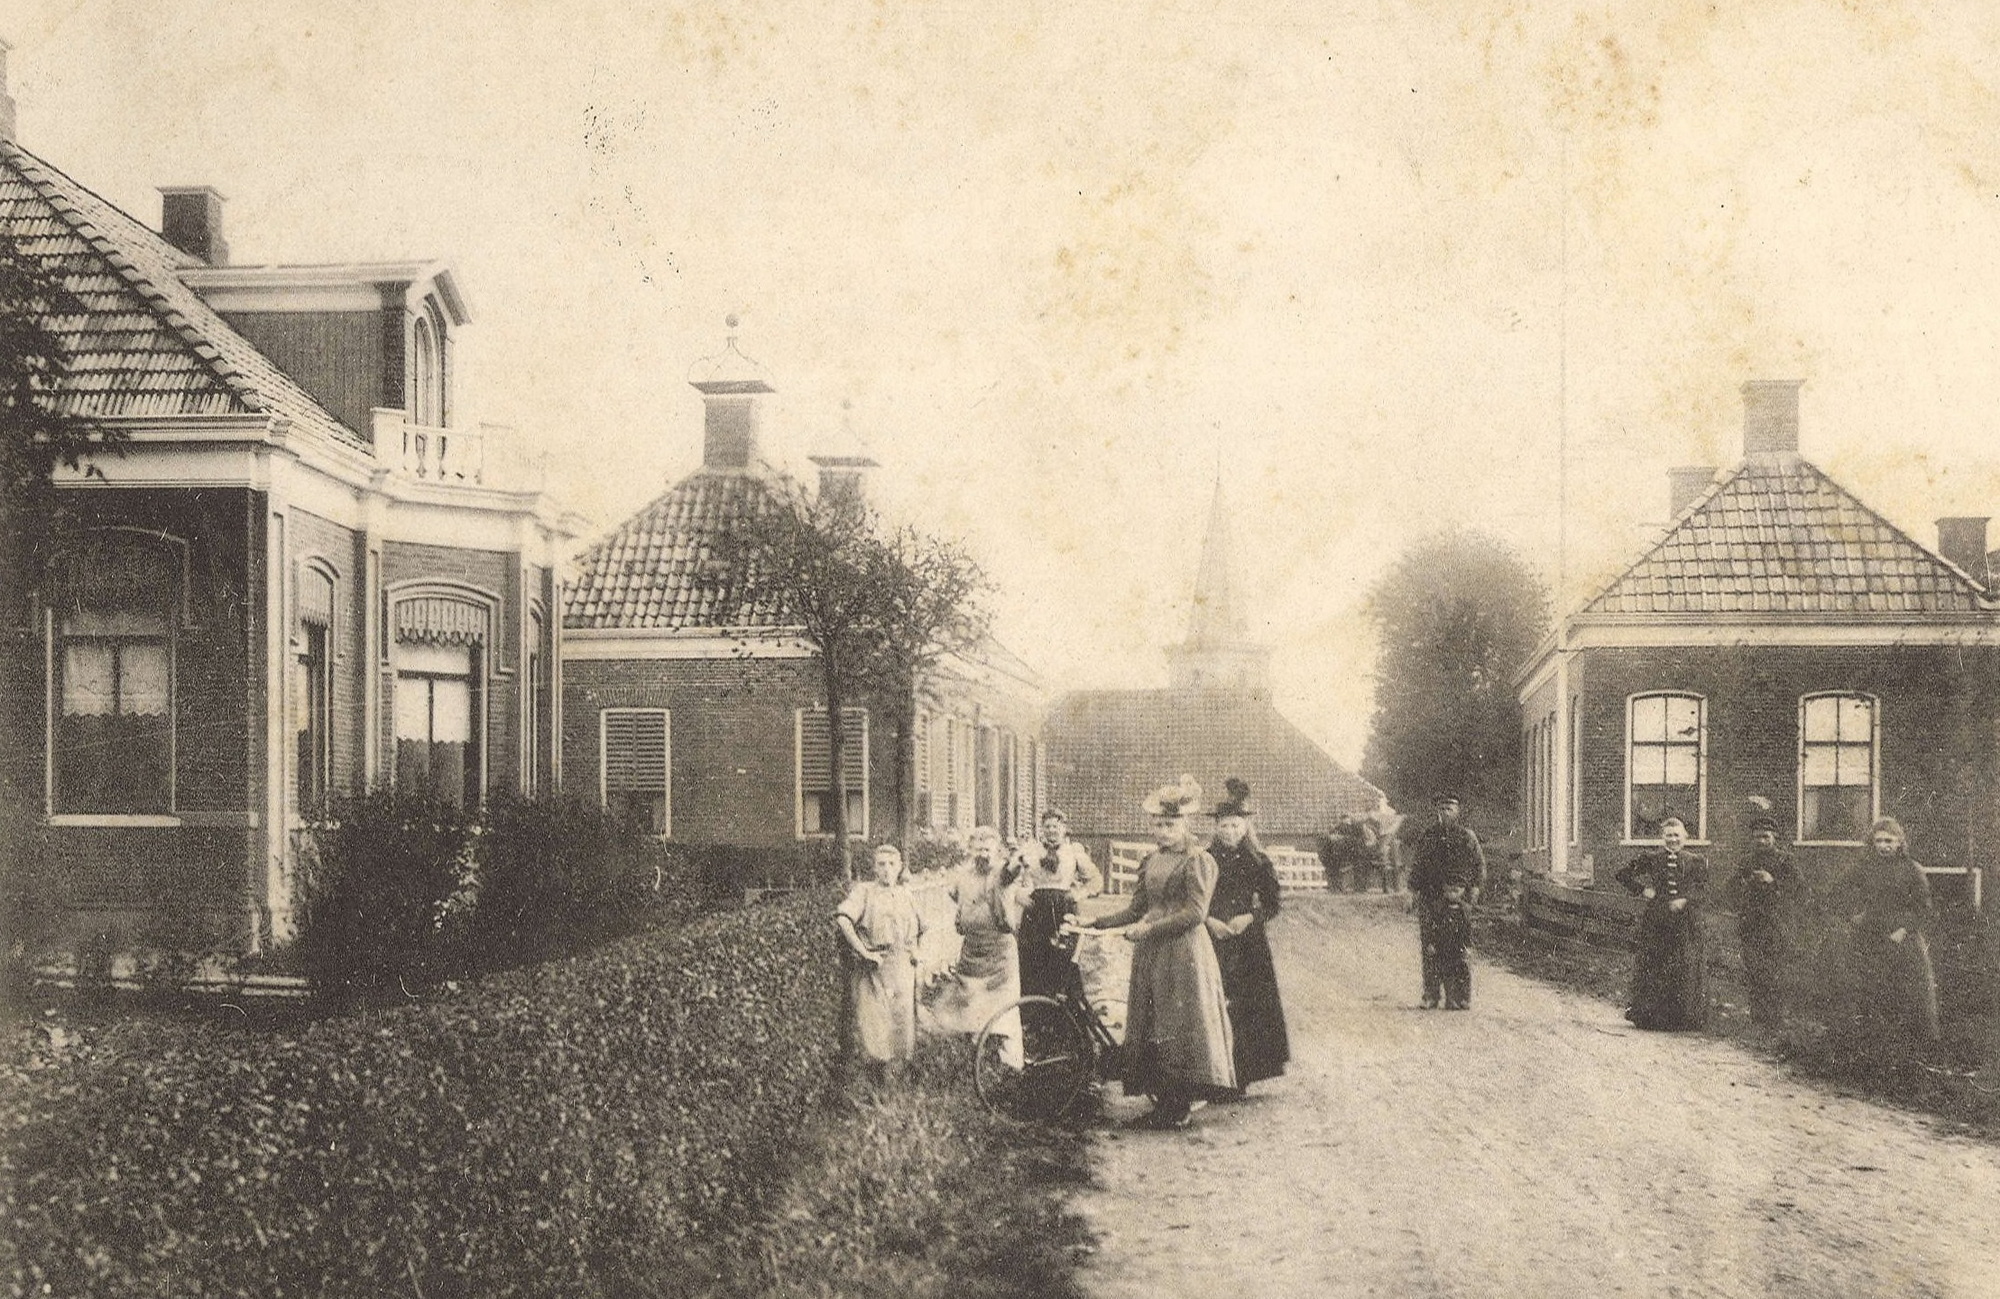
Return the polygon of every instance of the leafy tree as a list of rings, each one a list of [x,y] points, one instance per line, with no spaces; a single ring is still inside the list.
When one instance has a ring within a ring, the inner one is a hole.
[[[1539,578],[1506,544],[1480,531],[1454,528],[1422,539],[1408,549],[1370,591],[1367,608],[1379,636],[1375,707],[1362,770],[1403,811],[1422,806],[1440,786],[1452,786],[1465,801],[1468,820],[1491,830],[1509,823],[1516,794],[1521,714],[1511,677],[1550,627],[1550,598]]]
[[[81,315],[86,309],[67,288],[60,267],[25,250],[9,232],[0,229],[0,588],[18,601],[39,587],[72,522],[53,480],[59,467],[102,475],[90,461],[92,454],[114,449],[126,439],[123,430],[101,424],[64,408],[59,393],[71,358],[55,323],[62,317]]]
[[[980,601],[986,579],[959,547],[906,526],[888,532],[857,492],[810,494],[791,480],[782,480],[763,509],[736,520],[716,541],[722,613],[732,618],[753,610],[757,617],[800,628],[801,639],[815,652],[827,708],[832,779],[832,824],[845,869],[852,875],[844,756],[850,741],[842,709],[863,698],[887,707],[898,738],[897,798],[900,824],[907,828],[910,812],[906,793],[913,764],[914,686],[944,656],[973,647],[986,634],[987,618]]]

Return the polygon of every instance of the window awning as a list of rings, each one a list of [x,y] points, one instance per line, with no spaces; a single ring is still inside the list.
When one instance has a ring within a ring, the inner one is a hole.
[[[483,606],[448,597],[428,596],[399,600],[395,607],[396,639],[402,642],[449,644],[472,644],[482,642],[486,637],[487,612]]]

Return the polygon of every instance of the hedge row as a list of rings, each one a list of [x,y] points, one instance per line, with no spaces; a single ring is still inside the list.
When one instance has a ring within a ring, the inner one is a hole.
[[[675,1271],[689,1246],[742,1215],[782,1176],[787,1141],[836,1078],[840,985],[826,921],[832,899],[817,892],[618,941],[580,958],[507,972],[437,1001],[274,1032],[224,1032],[211,1025],[183,1025],[168,1048],[113,1060],[47,1089],[37,1112],[0,1152],[0,1275],[8,1292],[66,1295],[671,1295],[687,1288]]]

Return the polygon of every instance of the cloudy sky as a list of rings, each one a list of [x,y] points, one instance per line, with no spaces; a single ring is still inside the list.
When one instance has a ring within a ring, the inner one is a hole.
[[[1364,592],[1402,545],[1447,521],[1486,528],[1573,593],[1613,573],[1665,511],[1667,467],[1737,457],[1743,378],[1803,378],[1804,450],[1927,543],[1936,517],[2000,508],[2000,9],[1986,3],[1396,4],[1341,0],[1088,4],[528,3],[118,3],[12,0],[1,19],[24,145],[151,223],[159,185],[217,185],[236,262],[442,257],[454,265],[475,313],[461,352],[461,408],[518,429],[568,501],[606,529],[698,462],[700,409],[687,369],[720,346],[727,312],[777,388],[765,448],[780,463],[859,446],[884,463],[878,493],[893,512],[963,537],[999,583],[1003,636],[1058,688],[1162,684],[1161,645],[1181,635],[1216,466],[1233,505],[1245,600],[1275,655],[1281,706],[1347,762],[1360,759],[1371,683]],[[1569,512],[1558,524],[1558,447],[1567,424]]]

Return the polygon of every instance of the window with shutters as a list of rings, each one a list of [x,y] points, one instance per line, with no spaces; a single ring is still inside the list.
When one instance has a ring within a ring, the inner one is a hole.
[[[823,709],[799,710],[795,713],[798,833],[802,836],[832,835],[834,822],[831,747],[827,712]],[[869,799],[868,778],[869,737],[867,709],[844,708],[843,763],[847,797],[847,821],[850,838],[868,836]]]
[[[626,823],[663,837],[671,834],[671,729],[668,709],[608,708],[600,711],[600,796],[603,806]]]
[[[1827,843],[1858,843],[1864,840],[1877,813],[1877,703],[1872,697],[1856,694],[1828,693],[1804,696],[1800,701],[1799,750],[1799,841]]]

